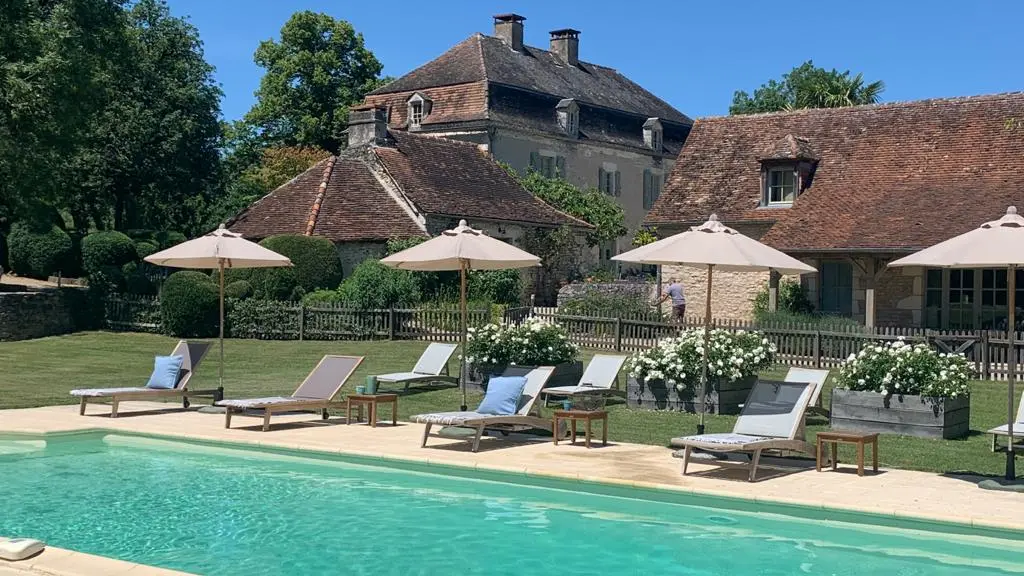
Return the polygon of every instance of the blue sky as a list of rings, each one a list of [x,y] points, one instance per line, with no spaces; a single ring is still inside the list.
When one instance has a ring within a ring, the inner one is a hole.
[[[364,36],[367,45],[384,64],[386,75],[398,76],[426,62],[475,32],[491,33],[493,14],[512,12],[524,15],[526,44],[547,47],[549,30],[568,27],[581,30],[580,56],[583,60],[613,67],[692,117],[726,114],[735,89],[749,91],[810,58],[820,66],[864,72],[865,79],[885,81],[884,102],[1024,90],[1024,2],[985,0],[967,2],[908,0],[791,3],[783,10],[777,2],[650,0],[527,0],[496,2],[489,0],[402,0],[383,3],[346,0],[168,0],[174,15],[187,16],[200,30],[208,60],[217,68],[216,77],[226,94],[221,108],[226,119],[238,119],[250,108],[262,71],[251,60],[259,41],[277,36],[281,25],[297,10],[322,11],[351,22]]]

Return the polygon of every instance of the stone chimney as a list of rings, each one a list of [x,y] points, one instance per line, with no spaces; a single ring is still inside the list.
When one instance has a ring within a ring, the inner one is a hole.
[[[383,108],[369,105],[350,108],[348,130],[348,147],[353,148],[366,145],[385,145],[387,141],[387,111]]]
[[[493,16],[494,20],[494,36],[502,40],[512,48],[515,52],[522,52],[524,47],[523,40],[523,34],[525,17],[511,13],[509,14],[501,14]]]
[[[571,66],[577,66],[579,62],[579,37],[580,31],[569,28],[564,29],[554,30],[550,32],[550,52],[558,56],[562,61]]]

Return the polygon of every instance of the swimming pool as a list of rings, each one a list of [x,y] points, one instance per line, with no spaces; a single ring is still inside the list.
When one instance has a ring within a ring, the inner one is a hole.
[[[917,524],[915,529],[870,523],[876,518],[849,513],[808,512],[813,518],[779,514],[785,509],[739,501],[421,465],[339,457],[310,457],[298,452],[256,450],[101,433],[0,440],[0,534],[36,537],[58,547],[201,574],[504,574],[857,575],[869,574],[938,576],[1024,574],[1024,541],[943,525]]]

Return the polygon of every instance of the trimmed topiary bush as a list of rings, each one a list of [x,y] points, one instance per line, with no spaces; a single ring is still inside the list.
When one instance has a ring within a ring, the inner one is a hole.
[[[64,269],[76,268],[73,261],[74,247],[70,236],[56,225],[33,225],[22,222],[13,225],[7,240],[8,246],[9,263],[13,271],[22,276],[40,279],[45,279]]]
[[[160,293],[161,320],[164,331],[170,335],[180,337],[209,337],[218,334],[219,298],[218,287],[208,275],[194,271],[179,271],[170,275],[164,283]]]
[[[230,280],[248,280],[254,289],[254,297],[271,300],[299,300],[307,293],[322,289],[332,289],[337,287],[342,279],[342,268],[334,244],[326,238],[314,236],[290,235],[268,237],[259,243],[263,246],[287,257],[293,262],[293,267],[230,270]]]
[[[248,281],[242,280],[237,280],[225,285],[225,298],[241,300],[249,298],[253,295],[253,290],[252,286]]]
[[[143,265],[135,262],[129,262],[122,267],[121,271],[123,275],[125,291],[129,294],[151,296],[157,294],[158,290],[156,284],[145,274]]]
[[[336,290],[318,290],[311,293],[307,294],[302,298],[302,302],[307,306],[328,305],[337,305],[342,303],[343,301],[341,294]]]
[[[358,265],[338,289],[341,299],[363,309],[380,309],[405,306],[413,306],[420,302],[419,287],[412,272],[388,267],[375,260],[366,260]]]
[[[148,241],[136,241],[134,244],[136,255],[139,260],[142,260],[146,257],[159,251],[159,247],[155,243]]]
[[[160,231],[153,234],[152,236],[160,250],[166,249],[178,244],[185,242],[187,239],[185,235],[179,232],[171,231]]]
[[[127,235],[116,231],[103,231],[90,234],[83,238],[81,245],[83,268],[88,274],[107,266],[121,267],[137,259],[135,244]]]

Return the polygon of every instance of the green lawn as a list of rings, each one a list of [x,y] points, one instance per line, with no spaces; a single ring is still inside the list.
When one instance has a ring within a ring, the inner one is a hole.
[[[0,409],[74,403],[67,391],[79,387],[139,386],[148,377],[154,354],[170,352],[176,340],[162,336],[96,332],[0,344]],[[400,341],[351,342],[230,340],[226,342],[225,388],[229,397],[261,396],[290,393],[323,354],[353,354],[367,357],[350,383],[361,382],[366,375],[409,370],[427,343]],[[1004,454],[992,454],[984,431],[1006,421],[1006,383],[977,382],[972,385],[971,436],[961,440],[934,440],[884,435],[880,442],[880,461],[884,466],[942,472],[967,472],[998,475],[1004,471]],[[697,417],[691,414],[629,410],[619,399],[610,404],[610,439],[616,441],[666,445],[671,437],[695,432]],[[452,388],[411,391],[400,400],[400,416],[459,408],[459,390]],[[217,351],[214,347],[193,379],[193,387],[216,387],[217,378]],[[735,418],[727,416],[707,416],[708,432],[730,431]],[[809,430],[811,438],[816,431],[828,429],[825,419],[811,419]],[[781,379],[786,367],[778,367],[765,375]],[[468,401],[473,407],[480,398],[474,394]],[[848,463],[853,453],[846,451],[841,454]],[[826,388],[824,402],[827,407],[830,389]],[[587,360],[594,352],[585,351],[582,359]],[[454,358],[451,368],[455,374],[458,367]]]

